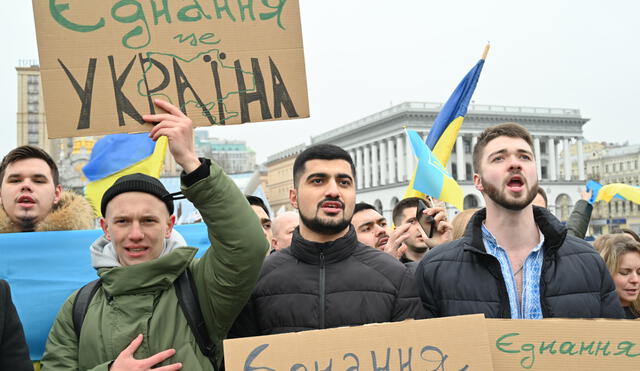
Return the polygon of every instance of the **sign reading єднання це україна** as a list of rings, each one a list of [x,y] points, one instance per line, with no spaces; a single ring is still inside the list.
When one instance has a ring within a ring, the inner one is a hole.
[[[152,103],[154,98],[165,99],[178,106],[199,126],[308,117],[309,113],[298,0],[33,0],[48,131],[50,138],[148,131],[152,127],[141,119],[143,114],[159,113]]]

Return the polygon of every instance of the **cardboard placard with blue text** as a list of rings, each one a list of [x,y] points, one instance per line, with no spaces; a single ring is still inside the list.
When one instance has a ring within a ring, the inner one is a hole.
[[[309,117],[309,110],[298,0],[32,0],[35,20],[48,131],[50,138],[148,131],[152,127],[141,119],[143,114],[160,112],[153,104],[153,98],[165,99],[176,105],[199,126],[232,124]]]
[[[487,337],[486,323],[483,315],[473,315],[445,318],[358,326],[238,339],[224,340],[225,365],[227,370],[242,371],[256,370],[271,371],[351,370],[450,370],[455,371],[492,370],[492,362]]]
[[[604,320],[546,319],[537,321],[529,320],[516,320],[486,319],[495,371],[525,371],[570,370],[593,371],[598,370],[635,371],[640,370],[640,320]]]

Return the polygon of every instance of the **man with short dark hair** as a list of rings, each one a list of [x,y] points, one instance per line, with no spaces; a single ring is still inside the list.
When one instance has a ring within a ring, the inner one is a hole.
[[[553,317],[576,318],[623,318],[624,314],[620,305],[611,276],[597,252],[585,241],[568,235],[565,227],[545,209],[530,205],[537,194],[538,180],[531,136],[525,128],[517,124],[508,123],[488,128],[479,136],[473,155],[475,187],[485,196],[486,208],[475,213],[469,223],[464,237],[436,248],[426,255],[417,268],[416,277],[423,306],[429,317],[438,317],[482,313],[489,318],[539,319]]]
[[[352,224],[355,228],[358,241],[366,245],[383,251],[389,239],[388,228],[386,218],[377,211],[374,206],[364,202],[360,202],[355,205],[354,212],[352,219]]]
[[[256,196],[250,195],[245,195],[245,196],[251,207],[258,217],[260,221],[264,234],[265,238],[271,243],[273,237],[272,230],[272,222],[270,218],[270,214],[268,209],[266,205],[262,199]]]
[[[452,225],[446,220],[446,216],[443,208],[436,208],[431,204],[431,200],[422,200],[428,208],[426,212],[430,215],[434,216],[436,228],[431,239],[426,235],[416,218],[418,203],[421,198],[411,197],[400,200],[394,208],[392,215],[396,228],[407,225],[408,227],[407,231],[408,237],[403,241],[407,248],[399,260],[404,263],[419,262],[424,256],[426,252],[443,243],[451,241],[452,235]]]
[[[89,203],[82,197],[72,192],[64,191],[59,183],[58,169],[52,158],[42,149],[32,146],[21,146],[12,150],[5,156],[0,164],[0,233],[92,229],[94,225],[94,213]]]
[[[310,146],[296,158],[293,169],[294,189],[290,190],[291,205],[299,211],[300,225],[294,232],[291,246],[267,256],[259,280],[249,302],[236,322],[230,334],[235,337],[252,336],[403,320],[418,317],[420,309],[413,276],[410,270],[387,254],[358,242],[355,229],[351,224],[355,201],[355,167],[349,154],[337,146],[326,144]]]
[[[245,304],[255,283],[268,246],[254,212],[235,184],[216,163],[197,157],[193,146],[193,130],[191,121],[179,108],[160,100],[154,100],[155,104],[166,113],[142,116],[145,121],[156,123],[149,136],[154,140],[167,135],[171,154],[184,171],[181,177],[181,189],[184,195],[199,211],[207,227],[209,239],[214,246],[208,249],[200,259],[194,259],[197,249],[174,243],[171,238],[176,216],[172,215],[174,195],[169,193],[159,180],[139,173],[121,177],[104,194],[101,204],[103,218],[99,221],[105,235],[91,246],[92,262],[101,282],[93,296],[88,298],[84,320],[79,323],[82,331],[76,326],[76,292],[64,303],[50,332],[42,362],[42,370],[101,370],[120,371],[158,369],[167,370],[214,370],[213,363],[221,364],[221,343],[232,323]],[[201,339],[206,334],[217,347],[217,354],[205,354]],[[189,318],[199,309],[202,321],[187,320],[184,306],[191,308]],[[192,292],[190,304],[180,300],[185,290]]]

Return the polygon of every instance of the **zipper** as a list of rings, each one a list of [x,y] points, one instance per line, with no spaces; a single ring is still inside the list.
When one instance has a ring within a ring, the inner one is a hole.
[[[324,253],[322,249],[320,249],[320,280],[319,284],[320,302],[320,312],[319,310],[320,322],[319,320],[320,329],[325,329],[325,258]]]

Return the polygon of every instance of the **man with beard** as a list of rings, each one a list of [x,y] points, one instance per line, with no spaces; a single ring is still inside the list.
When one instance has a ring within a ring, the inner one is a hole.
[[[588,243],[567,234],[566,228],[546,209],[531,205],[537,193],[538,180],[531,136],[525,128],[517,124],[509,123],[488,128],[480,135],[473,153],[474,185],[484,196],[486,208],[476,212],[470,221],[463,238],[437,247],[424,258],[417,268],[416,276],[423,305],[428,317],[437,317],[481,313],[490,318],[536,319],[553,317],[574,318],[623,318],[624,314],[618,300],[612,279],[603,261]]]
[[[419,317],[420,309],[414,278],[409,269],[388,254],[358,242],[355,228],[351,224],[355,201],[355,169],[352,159],[346,151],[334,145],[320,144],[308,148],[297,157],[293,169],[294,189],[290,190],[291,205],[299,211],[300,225],[294,232],[290,247],[271,254],[265,261],[258,281],[250,300],[232,329],[230,336],[239,337],[262,335],[394,321]]]
[[[38,147],[25,145],[15,148],[6,155],[0,164],[0,233],[92,229],[95,223],[93,210],[88,202],[81,196],[69,191],[63,191],[59,181],[58,169],[51,156]]]
[[[428,238],[416,218],[418,203],[420,199],[416,197],[410,197],[402,200],[395,205],[392,215],[396,229],[401,228],[406,228],[408,236],[404,241],[406,248],[399,259],[403,263],[419,262],[429,250],[443,243],[451,241],[452,237],[452,226],[446,219],[445,210],[442,208],[436,208],[432,207],[431,200],[423,200],[428,208],[426,211],[429,215],[433,215],[436,227],[431,238]]]

